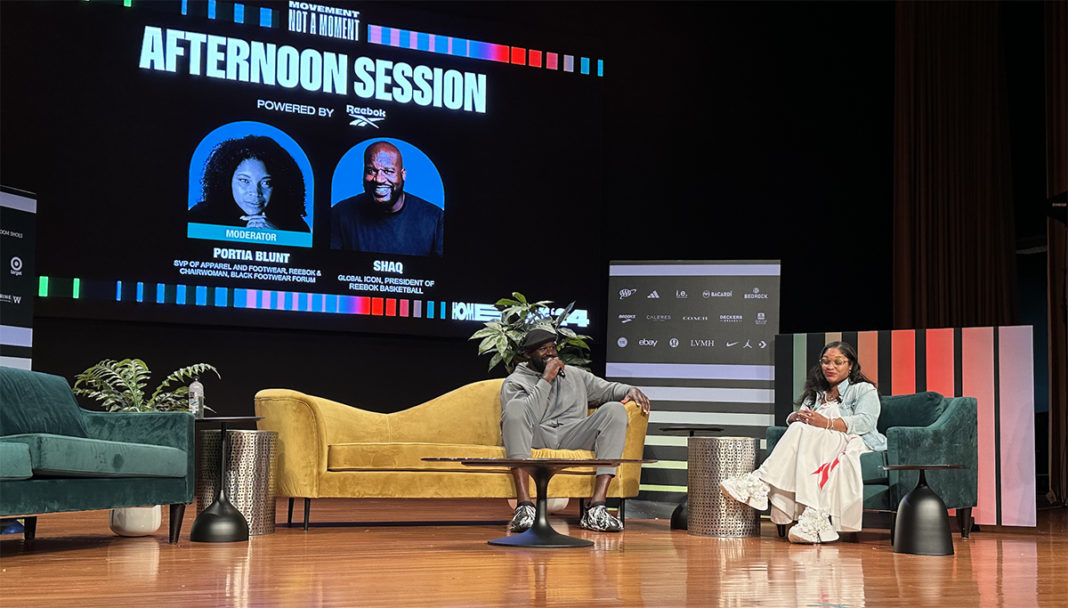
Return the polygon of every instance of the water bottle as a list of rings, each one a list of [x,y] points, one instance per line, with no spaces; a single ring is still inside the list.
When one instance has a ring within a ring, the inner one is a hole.
[[[190,384],[188,393],[189,401],[189,411],[196,418],[204,418],[205,403],[204,388],[199,381],[199,376],[195,376],[194,381]]]

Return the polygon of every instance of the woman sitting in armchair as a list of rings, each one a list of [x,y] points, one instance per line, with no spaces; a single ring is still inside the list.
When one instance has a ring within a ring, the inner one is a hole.
[[[861,453],[886,450],[886,439],[876,428],[881,406],[875,385],[861,373],[855,349],[845,342],[831,342],[822,349],[819,363],[811,369],[799,401],[800,408],[787,417],[788,429],[757,471],[723,481],[720,487],[726,496],[762,511],[771,506],[770,519],[777,524],[798,523],[789,530],[789,540],[798,543],[834,542],[838,539],[838,531],[860,531],[862,522],[863,486],[860,461]]]

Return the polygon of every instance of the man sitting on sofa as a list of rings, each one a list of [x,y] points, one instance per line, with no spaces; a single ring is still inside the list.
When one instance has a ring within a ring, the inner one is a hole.
[[[550,330],[535,328],[524,337],[523,348],[527,361],[519,365],[503,384],[501,393],[503,441],[507,459],[530,458],[532,448],[595,450],[597,459],[617,459],[622,457],[628,417],[622,401],[634,401],[646,416],[650,410],[650,400],[637,387],[605,381],[580,368],[565,365],[559,358],[555,345],[557,335]],[[623,528],[622,522],[605,510],[607,489],[615,473],[615,467],[598,467],[590,507],[581,519],[581,528],[604,532],[620,532]],[[509,529],[514,532],[523,532],[534,524],[535,508],[528,491],[528,473],[518,468],[512,469],[518,502]],[[592,415],[587,416],[587,409],[601,404]]]

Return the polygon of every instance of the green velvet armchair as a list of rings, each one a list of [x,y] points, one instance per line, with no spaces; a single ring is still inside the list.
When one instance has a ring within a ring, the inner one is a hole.
[[[864,487],[864,510],[896,512],[901,499],[916,487],[919,471],[884,471],[882,466],[917,464],[961,464],[962,470],[927,471],[927,483],[942,499],[948,508],[956,509],[962,537],[967,538],[972,526],[971,510],[977,503],[977,468],[978,464],[977,401],[971,397],[946,398],[934,391],[896,396],[880,396],[881,411],[877,427],[888,439],[887,451],[865,453],[860,457]],[[767,453],[771,452],[785,431],[785,427],[776,426],[766,429]],[[779,526],[780,537],[785,531],[785,526]]]
[[[194,420],[188,413],[119,413],[91,412],[78,407],[67,381],[59,376],[0,366],[0,517],[25,516],[24,539],[33,540],[36,530],[36,514],[170,504],[170,543],[177,543],[186,504],[192,503],[195,489]]]

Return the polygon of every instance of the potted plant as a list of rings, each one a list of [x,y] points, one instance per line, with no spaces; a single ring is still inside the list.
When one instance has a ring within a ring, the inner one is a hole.
[[[144,361],[137,359],[124,359],[120,361],[105,359],[75,376],[76,381],[72,390],[75,394],[99,401],[107,412],[168,412],[189,410],[189,387],[183,383],[211,371],[221,378],[216,368],[209,364],[198,363],[172,371],[147,397],[145,392],[151,373]],[[160,527],[162,519],[160,505],[149,507],[129,507],[112,509],[109,518],[110,528],[118,534],[125,536],[142,536],[154,533]]]
[[[469,340],[481,339],[477,355],[492,354],[489,363],[489,370],[502,363],[507,373],[511,373],[523,359],[521,343],[528,332],[536,327],[554,331],[559,337],[556,345],[560,359],[567,364],[586,369],[591,360],[588,342],[590,336],[578,334],[564,325],[574,308],[574,302],[554,312],[548,300],[531,302],[520,292],[512,292],[512,298],[501,298],[494,305],[502,313],[499,320],[486,322],[484,327],[475,332]]]

